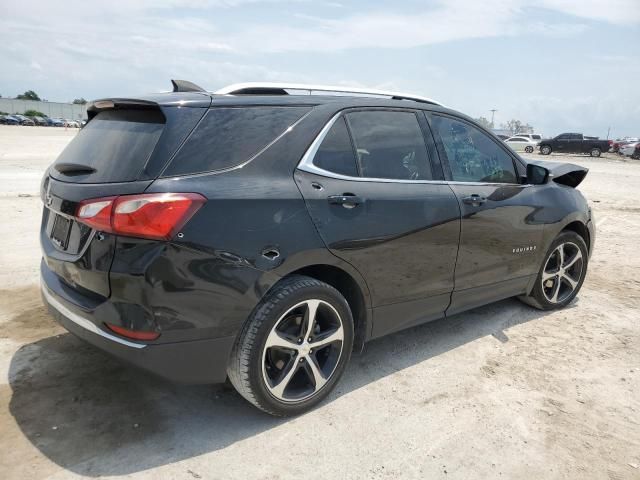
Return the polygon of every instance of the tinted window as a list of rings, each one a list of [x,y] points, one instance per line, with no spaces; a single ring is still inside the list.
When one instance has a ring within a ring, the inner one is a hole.
[[[327,134],[320,147],[315,155],[313,163],[320,168],[332,172],[349,176],[358,176],[355,156],[347,128],[343,117],[340,117],[334,124]]]
[[[488,136],[477,128],[467,123],[450,118],[434,115],[434,124],[441,138],[454,181],[473,182],[506,183],[517,183],[515,171],[512,159],[505,151]]]
[[[562,140],[566,140],[570,139],[571,135],[569,134],[562,134],[558,136],[557,139]]]
[[[219,170],[232,167],[250,159],[266,147],[307,112],[310,107],[246,107],[242,108],[211,108],[163,174],[165,176],[188,174]]]
[[[423,134],[415,114],[411,112],[385,111],[365,111],[349,113],[346,117],[351,130],[360,166],[361,176],[373,178],[416,180],[428,179],[432,178],[429,160]]]
[[[111,110],[99,113],[82,129],[59,156],[50,173],[55,177],[70,181],[79,181],[95,183],[131,181],[137,179],[154,149],[164,127],[164,117],[159,111],[133,110]],[[55,165],[64,163],[77,164],[95,169],[94,173],[78,176],[69,171],[66,176],[55,170]]]

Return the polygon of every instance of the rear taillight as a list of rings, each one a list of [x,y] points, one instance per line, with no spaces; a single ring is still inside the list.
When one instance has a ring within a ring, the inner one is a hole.
[[[76,215],[78,221],[98,230],[121,235],[162,240],[170,240],[207,200],[203,196],[193,193],[153,193],[151,194],[129,195],[114,197],[109,197],[86,200],[79,204]]]

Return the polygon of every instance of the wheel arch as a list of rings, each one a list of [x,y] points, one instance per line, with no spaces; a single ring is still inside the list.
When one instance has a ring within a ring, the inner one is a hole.
[[[281,279],[287,278],[292,275],[304,275],[326,283],[330,285],[341,293],[347,301],[352,312],[354,323],[354,351],[361,351],[366,341],[370,336],[371,328],[371,316],[368,301],[368,292],[364,291],[363,288],[353,275],[338,266],[326,264],[314,264],[299,268],[290,272]]]
[[[566,225],[561,231],[560,233],[564,231],[572,231],[579,235],[585,242],[589,251],[591,250],[591,242],[590,233],[586,225],[582,221],[578,220],[574,220]]]

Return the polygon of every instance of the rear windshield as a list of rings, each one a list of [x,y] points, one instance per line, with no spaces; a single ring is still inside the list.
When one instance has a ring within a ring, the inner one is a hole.
[[[164,128],[164,117],[159,110],[112,110],[98,113],[77,135],[60,155],[54,164],[51,175],[65,181],[76,181],[96,183],[133,181],[137,179],[153,151]],[[66,168],[61,168],[64,163]]]
[[[279,106],[275,107],[257,106],[256,107],[214,108],[210,109],[165,171],[162,176],[173,176],[221,170],[235,166],[249,160],[275,140],[308,111],[312,107],[291,107]]]

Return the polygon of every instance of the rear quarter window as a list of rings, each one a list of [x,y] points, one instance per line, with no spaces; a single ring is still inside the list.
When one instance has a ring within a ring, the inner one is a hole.
[[[267,107],[257,106],[255,107],[211,108],[163,173],[163,177],[193,174],[227,169],[248,161],[268,146],[312,108],[310,107]]]

